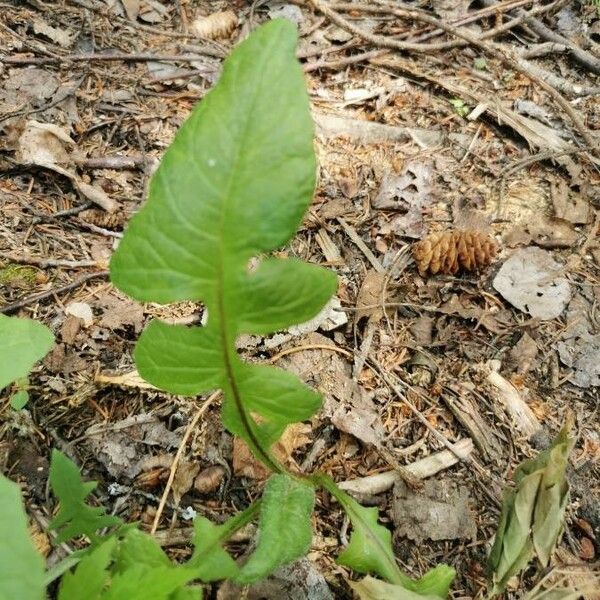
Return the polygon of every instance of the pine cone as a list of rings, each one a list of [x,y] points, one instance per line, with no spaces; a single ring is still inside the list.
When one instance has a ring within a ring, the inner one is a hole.
[[[488,265],[496,254],[497,246],[494,240],[488,236],[474,230],[450,230],[431,234],[424,239],[414,244],[412,252],[420,274],[423,275],[428,271],[433,274],[437,273],[454,274],[461,268],[468,271],[478,270]]]

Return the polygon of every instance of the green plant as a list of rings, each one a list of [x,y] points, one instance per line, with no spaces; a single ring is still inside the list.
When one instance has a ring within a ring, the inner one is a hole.
[[[257,580],[307,552],[311,537],[310,517],[314,503],[315,487],[326,487],[348,512],[355,527],[351,542],[339,561],[357,571],[377,573],[395,585],[419,591],[424,583],[411,580],[400,571],[393,556],[389,532],[377,523],[376,509],[363,509],[325,477],[290,473],[272,456],[271,447],[288,424],[310,418],[321,404],[320,396],[291,374],[269,366],[244,363],[234,349],[238,334],[268,334],[313,317],[336,291],[336,276],[327,270],[293,259],[266,258],[265,253],[279,248],[293,236],[311,200],[315,182],[315,161],[312,122],[302,72],[295,56],[297,33],[288,21],[273,21],[254,32],[226,61],[220,81],[182,126],[151,182],[148,202],[133,218],[111,262],[111,281],[136,300],[158,302],[203,301],[209,316],[205,327],[188,327],[153,321],[143,332],[133,354],[140,374],[153,385],[176,394],[196,395],[219,387],[225,395],[222,412],[225,427],[246,442],[257,458],[275,473],[268,482],[260,507],[258,547],[238,571],[229,560],[226,574],[242,584]],[[442,566],[432,574],[442,582],[437,589],[444,596],[455,571]]]
[[[15,381],[17,388],[11,398],[11,406],[16,409],[23,408],[28,400],[28,374],[35,363],[46,355],[52,346],[54,338],[49,329],[42,324],[32,320],[12,317],[0,314],[0,391]]]
[[[463,100],[456,98],[448,100],[449,102],[454,108],[456,113],[460,116],[464,118],[470,113],[470,108]]]
[[[18,486],[0,474],[0,598],[24,600],[40,600],[46,597],[45,588],[60,578],[57,594],[58,600],[198,600],[202,599],[202,588],[189,583],[202,578],[200,570],[193,559],[181,565],[173,564],[151,536],[142,532],[134,525],[125,525],[116,517],[107,515],[102,507],[92,507],[84,501],[96,485],[94,481],[84,483],[75,464],[55,449],[52,455],[50,474],[50,485],[60,504],[59,512],[48,527],[56,533],[55,543],[71,542],[84,536],[92,542],[85,548],[74,552],[49,570],[45,571],[43,559],[37,551],[27,533],[27,518],[20,499]],[[195,544],[209,553],[202,529],[198,527]],[[237,516],[235,525],[226,523],[220,527],[235,530],[245,522]],[[109,531],[100,534],[97,530],[112,527]],[[199,543],[198,536],[204,537]]]
[[[569,487],[566,477],[567,459],[575,441],[568,436],[571,426],[569,421],[548,449],[542,452],[536,458],[522,462],[515,471],[513,477],[516,487],[506,491],[498,529],[488,561],[488,574],[491,581],[489,597],[493,597],[503,592],[510,578],[522,570],[535,555],[543,567],[547,566],[562,531],[565,508],[567,504]]]

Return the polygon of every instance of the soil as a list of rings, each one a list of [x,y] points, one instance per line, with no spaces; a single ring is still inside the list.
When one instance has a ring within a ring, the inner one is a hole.
[[[428,475],[425,489],[415,490],[401,482],[357,494],[362,503],[377,506],[394,535],[395,552],[403,568],[414,577],[443,561],[457,569],[453,598],[476,598],[485,590],[485,560],[497,525],[502,493],[518,463],[546,447],[571,414],[577,439],[568,473],[571,489],[564,534],[552,566],[564,579],[594,577],[600,551],[600,424],[598,418],[600,371],[600,196],[599,9],[591,2],[502,2],[431,2],[331,4],[324,2],[111,0],[7,1],[0,11],[0,312],[41,320],[53,330],[57,344],[30,376],[30,401],[22,411],[11,410],[6,389],[0,403],[0,463],[3,472],[22,485],[30,520],[43,529],[57,507],[46,486],[50,451],[57,447],[77,462],[86,478],[100,482],[94,497],[111,512],[150,531],[176,453],[204,398],[175,397],[148,386],[136,373],[131,350],[150,319],[200,325],[203,307],[190,303],[168,306],[135,303],[110,285],[107,265],[131,215],[139,209],[158,161],[193,107],[217,81],[223,57],[258,24],[280,15],[297,22],[300,35],[299,56],[304,68],[315,120],[319,175],[314,201],[297,235],[283,252],[333,269],[340,278],[336,302],[308,325],[264,338],[244,336],[238,344],[245,359],[269,361],[297,373],[324,394],[324,409],[310,422],[289,428],[276,450],[281,459],[305,470],[321,470],[343,483],[413,465],[462,440],[474,446],[469,454]],[[197,513],[221,522],[260,495],[267,473],[222,426],[216,398],[203,412],[186,445],[155,535],[176,560],[190,556],[191,518]],[[346,580],[355,576],[334,561],[347,537],[343,513],[326,493],[318,493],[314,542],[300,578],[288,569],[255,597],[328,597],[353,597]],[[420,274],[410,252],[415,242],[445,230],[471,231],[495,241],[497,252],[474,270]],[[540,572],[532,567],[507,591],[508,598],[519,598],[539,580]],[[240,557],[250,547],[251,530],[228,547]],[[400,9],[424,11],[444,24],[447,32]],[[44,545],[49,565],[60,559],[65,548]],[[311,595],[302,586],[313,579],[328,584]],[[552,289],[530,288],[538,274]],[[50,166],[39,158],[42,147],[53,154]],[[241,593],[223,585],[220,599]],[[429,505],[440,523],[422,517]],[[230,10],[207,24],[203,17]]]

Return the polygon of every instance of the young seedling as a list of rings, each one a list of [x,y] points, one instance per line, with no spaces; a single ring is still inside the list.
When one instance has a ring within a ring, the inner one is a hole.
[[[195,395],[219,388],[225,393],[222,412],[225,427],[246,442],[258,459],[275,473],[267,483],[260,510],[258,547],[234,578],[243,584],[254,581],[307,552],[311,538],[310,514],[313,510],[315,485],[327,488],[347,511],[355,528],[351,542],[340,561],[358,571],[378,573],[392,583],[418,590],[420,584],[400,573],[393,556],[390,533],[377,523],[376,510],[362,508],[325,477],[287,473],[270,450],[288,424],[310,418],[321,404],[320,396],[291,374],[273,367],[242,362],[234,345],[239,334],[269,334],[312,318],[325,304],[336,289],[336,276],[323,268],[294,259],[269,258],[267,254],[285,244],[298,228],[314,192],[316,163],[313,145],[313,127],[303,75],[295,54],[297,33],[290,21],[277,20],[260,27],[226,59],[220,81],[198,106],[180,129],[151,182],[148,201],[133,218],[111,262],[111,279],[117,287],[139,301],[166,303],[186,301],[203,302],[209,316],[205,327],[189,327],[154,321],[143,332],[133,354],[140,374],[152,384],[175,394]],[[455,571],[442,566],[433,575],[441,581],[436,591],[445,596]],[[229,562],[227,574],[231,576],[235,569]]]

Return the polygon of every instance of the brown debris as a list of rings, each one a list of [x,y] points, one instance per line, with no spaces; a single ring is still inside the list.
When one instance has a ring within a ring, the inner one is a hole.
[[[234,31],[238,24],[238,19],[233,11],[229,10],[214,13],[210,15],[196,19],[191,25],[191,29],[195,35],[201,38],[210,39],[214,39],[228,37]]]
[[[424,239],[414,244],[412,252],[420,274],[431,273],[455,274],[461,269],[468,271],[479,270],[489,264],[495,256],[497,251],[497,245],[492,238],[479,232],[470,230],[450,230],[442,232],[431,234]]]

